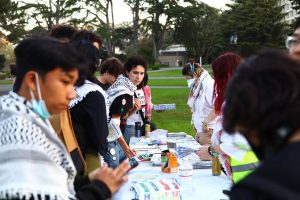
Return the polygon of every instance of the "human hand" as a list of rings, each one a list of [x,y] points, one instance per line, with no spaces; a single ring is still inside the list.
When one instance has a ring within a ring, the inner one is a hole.
[[[136,156],[136,151],[135,150],[128,147],[128,149],[127,147],[124,151],[124,155],[125,154],[127,158],[131,158],[135,156]]]
[[[196,153],[198,155],[201,160],[210,160],[212,159],[210,154],[208,152],[208,146],[204,146],[200,148]]]
[[[134,99],[134,109],[136,110],[140,110],[141,108],[141,103],[139,99],[135,98]]]
[[[204,121],[202,123],[202,129],[204,133],[210,132],[209,131],[208,123]]]
[[[110,189],[111,193],[115,193],[121,186],[124,182],[125,183],[128,179],[127,173],[130,168],[130,166],[128,163],[128,159],[124,160],[119,166],[114,169],[110,168],[105,164],[104,166],[100,168],[100,167],[94,170],[88,174],[88,176],[91,182],[95,180],[97,180],[101,181]]]

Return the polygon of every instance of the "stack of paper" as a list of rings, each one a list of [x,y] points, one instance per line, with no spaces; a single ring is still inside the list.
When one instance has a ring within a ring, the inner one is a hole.
[[[134,181],[133,183],[132,188],[135,192],[135,199],[144,200],[154,199],[165,200],[179,200],[180,198],[180,188],[178,183],[173,179],[161,179],[159,180],[154,180]]]

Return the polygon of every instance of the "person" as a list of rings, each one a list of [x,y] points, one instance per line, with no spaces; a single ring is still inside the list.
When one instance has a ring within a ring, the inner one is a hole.
[[[98,50],[102,47],[102,38],[93,32],[91,31],[85,30],[81,30],[72,35],[71,41],[81,41],[83,40],[91,42]]]
[[[79,41],[74,41],[70,44],[86,59],[86,64],[79,69],[79,77],[76,83],[75,91],[77,96],[70,103],[69,107],[74,130],[80,149],[87,164],[86,173],[100,166],[101,162],[98,157],[99,154],[103,156],[106,152],[107,147],[108,125],[108,114],[109,106],[107,100],[107,94],[101,87],[97,85],[97,80],[94,74],[99,61],[96,47],[91,42],[84,40]]]
[[[116,80],[119,75],[124,73],[124,69],[123,65],[120,61],[120,60],[114,57],[110,58],[109,58],[103,62],[100,66],[100,76],[97,78],[98,82],[97,84],[104,90],[106,91]]]
[[[70,40],[74,34],[76,34],[78,31],[78,29],[70,25],[64,24],[60,24],[55,26],[50,30],[49,35],[51,37],[57,38],[59,40],[63,42],[70,42]]]
[[[255,172],[251,174],[237,184],[232,187],[229,198],[233,200],[238,199],[300,199],[300,193],[298,188],[300,181],[298,170],[300,145],[300,124],[298,119],[300,112],[300,66],[297,62],[281,52],[273,50],[269,50],[263,52],[244,61],[231,80],[229,84],[225,95],[224,120],[223,122],[224,130],[231,134],[237,131],[246,137],[253,150],[257,156],[262,162]]]
[[[15,49],[16,60],[16,64],[18,72],[16,79],[16,92],[11,91],[9,94],[0,97],[0,179],[0,199],[106,199],[120,187],[127,179],[126,173],[130,168],[127,161],[121,164],[119,168],[113,170],[105,166],[97,169],[88,175],[86,180],[86,184],[75,193],[74,186],[74,182],[76,171],[71,158],[63,144],[59,139],[48,121],[49,115],[61,112],[67,108],[69,103],[76,95],[73,89],[73,86],[78,76],[78,71],[77,66],[80,64],[77,53],[67,44],[51,38],[31,38],[21,41]]]
[[[141,57],[137,56],[131,56],[126,62],[124,66],[125,70],[125,75],[137,88],[134,92],[134,107],[129,111],[128,116],[126,121],[126,125],[124,131],[124,137],[128,145],[130,141],[130,137],[135,136],[135,122],[141,122],[141,126],[143,126],[144,122],[143,123],[142,114],[144,118],[145,116],[145,106],[146,108],[145,94],[142,88],[143,88],[144,80],[145,73],[147,72],[147,64],[145,60]]]
[[[109,127],[108,146],[106,155],[105,160],[108,160],[108,165],[113,168],[117,167],[126,157],[129,158],[136,156],[136,151],[128,146],[123,136],[122,132],[120,128],[121,123],[121,119],[125,116],[127,116],[129,111],[133,106],[133,96],[135,89],[136,91],[136,86],[127,78],[122,75],[119,75],[115,83],[111,86],[107,90],[109,106]]]
[[[214,111],[217,115],[216,122],[213,133],[212,138],[212,146],[207,146],[201,147],[198,154],[201,159],[206,159],[210,157],[218,155],[218,157],[227,176],[236,184],[254,170],[258,165],[258,160],[253,151],[245,150],[249,149],[249,145],[244,137],[238,133],[230,135],[223,130],[222,123],[223,121],[222,106],[224,106],[224,95],[227,84],[239,66],[241,62],[241,57],[233,52],[226,52],[221,55],[213,61],[212,65],[214,80],[215,78],[213,95],[214,99]]]
[[[214,81],[206,70],[203,68],[192,59],[191,62],[185,65],[182,70],[182,75],[187,79],[188,87],[191,88],[189,96],[187,103],[192,112],[192,118],[191,122],[196,132],[195,138],[197,142],[198,142],[202,145],[211,144],[211,136],[213,128],[214,128],[215,120],[214,121],[215,116],[213,112],[213,99],[212,101],[213,93],[213,89]],[[203,124],[205,124],[205,129],[203,129]]]
[[[145,73],[144,79],[143,82],[143,87],[142,87],[145,97],[145,104],[146,102],[145,111],[145,117],[147,122],[149,122],[151,121],[152,113],[154,105],[152,102],[151,88],[149,87],[148,82],[148,73]],[[152,129],[156,129],[156,127],[152,127]],[[154,123],[151,123],[152,126],[154,126]]]
[[[288,50],[291,57],[299,62],[300,62],[300,47],[299,43],[300,39],[300,17],[298,17],[295,22],[294,29],[294,31],[292,35],[287,37],[285,43]]]

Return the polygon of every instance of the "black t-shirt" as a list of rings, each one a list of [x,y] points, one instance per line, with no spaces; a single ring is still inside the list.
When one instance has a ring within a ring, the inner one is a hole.
[[[121,118],[125,116],[133,106],[133,97],[131,95],[127,94],[124,94],[119,96],[115,99],[110,107],[110,118],[113,115],[120,115],[121,117]]]
[[[98,80],[96,80],[96,84],[98,85],[105,91],[112,85],[110,84],[104,84],[102,83]]]
[[[105,101],[103,96],[100,92],[96,91],[95,92],[91,92],[87,94],[85,98],[73,107],[70,110],[72,120],[72,124],[80,147],[84,156],[86,152],[94,152],[92,153],[98,152],[102,155],[104,155],[105,150],[107,146],[108,126],[107,122],[106,107]]]

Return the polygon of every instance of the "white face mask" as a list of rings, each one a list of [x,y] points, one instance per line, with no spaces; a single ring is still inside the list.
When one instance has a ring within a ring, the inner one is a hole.
[[[187,82],[189,88],[191,88],[193,84],[195,81],[194,77],[193,79],[188,79]]]

